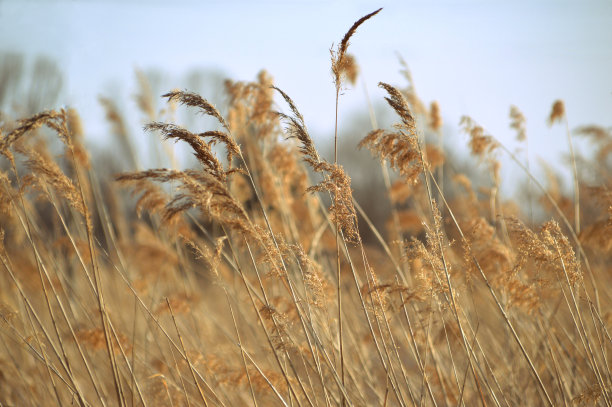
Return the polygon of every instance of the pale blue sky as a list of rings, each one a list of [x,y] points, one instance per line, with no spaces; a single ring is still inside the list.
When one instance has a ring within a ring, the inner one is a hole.
[[[549,158],[566,147],[561,129],[549,129],[544,122],[553,102],[557,97],[565,100],[571,127],[591,122],[612,126],[612,1],[358,1],[104,1],[0,1],[0,50],[21,51],[29,55],[45,54],[58,59],[67,77],[66,104],[77,107],[84,117],[86,127],[92,136],[99,136],[104,130],[103,114],[97,103],[97,95],[105,93],[110,83],[119,84],[127,105],[135,90],[134,68],[159,68],[177,77],[196,67],[223,69],[233,79],[251,80],[262,67],[273,75],[277,85],[294,98],[313,134],[329,135],[333,129],[334,92],[329,67],[329,47],[338,41],[355,20],[379,7],[385,7],[381,13],[361,27],[351,42],[350,50],[362,68],[363,78],[373,101],[381,101],[383,94],[375,85],[380,81],[403,85],[396,53],[401,53],[411,69],[418,92],[425,103],[438,99],[446,122],[456,128],[461,115],[468,114],[511,146],[515,135],[508,128],[508,111],[511,104],[517,105],[527,117],[531,148],[534,154]],[[351,111],[367,107],[362,86],[346,91],[341,101],[340,127]]]

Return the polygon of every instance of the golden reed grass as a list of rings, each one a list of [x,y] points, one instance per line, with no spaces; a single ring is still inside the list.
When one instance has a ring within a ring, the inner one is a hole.
[[[420,101],[405,65],[406,88],[379,83],[398,122],[394,127],[365,132],[359,145],[381,161],[388,194],[371,198],[391,208],[386,222],[372,221],[353,197],[351,179],[338,160],[338,138],[333,163],[322,159],[296,103],[263,71],[254,82],[225,82],[229,103],[224,114],[201,95],[177,89],[163,95],[167,103],[215,118],[217,129],[187,129],[157,113],[145,75],[137,76],[142,89],[136,101],[150,122],[144,128],[152,137],[184,144],[193,153],[192,168],[140,168],[122,114],[113,100],[101,99],[111,128],[132,169],[107,180],[84,145],[83,127],[75,110],[46,111],[24,119],[3,121],[0,131],[0,152],[4,158],[0,172],[0,405],[159,406],[419,406],[612,405],[611,345],[612,183],[612,131],[596,125],[579,127],[574,134],[593,142],[592,157],[571,153],[575,190],[566,192],[553,172],[544,183],[529,171],[529,161],[518,157],[469,116],[461,120],[473,157],[461,173],[444,147],[441,106]],[[359,71],[354,57],[347,53],[350,38],[376,11],[356,21],[332,53],[332,71],[338,98],[344,80],[354,82]],[[500,196],[500,154],[508,154],[529,181],[528,200]],[[526,119],[517,107],[511,107],[509,127],[527,144]],[[548,122],[567,124],[568,112],[561,101],[555,101]],[[373,239],[361,238],[368,228]]]

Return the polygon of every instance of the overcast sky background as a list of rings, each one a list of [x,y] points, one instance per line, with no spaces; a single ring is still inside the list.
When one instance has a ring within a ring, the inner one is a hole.
[[[66,91],[62,103],[79,109],[91,140],[101,139],[107,126],[96,96],[112,92],[130,106],[137,86],[133,69],[159,69],[177,78],[194,68],[219,68],[234,80],[252,80],[263,67],[274,76],[276,84],[295,100],[313,134],[330,138],[334,122],[334,90],[331,77],[329,50],[333,42],[338,42],[356,19],[382,6],[384,11],[360,27],[349,48],[361,67],[361,84],[346,91],[341,100],[340,128],[352,112],[368,107],[363,88],[364,82],[374,103],[383,101],[383,93],[375,86],[381,81],[404,86],[396,53],[400,53],[410,67],[418,93],[425,102],[439,101],[446,124],[456,130],[461,114],[471,116],[508,145],[514,146],[515,133],[508,128],[509,105],[517,105],[527,117],[532,158],[542,156],[551,160],[567,147],[562,127],[549,129],[545,122],[554,99],[565,99],[570,126],[593,123],[612,126],[612,1],[544,1],[534,0],[494,1],[194,1],[0,1],[0,51],[19,51],[29,56],[44,55],[57,59],[66,76]],[[467,137],[454,133],[448,145],[464,145]]]

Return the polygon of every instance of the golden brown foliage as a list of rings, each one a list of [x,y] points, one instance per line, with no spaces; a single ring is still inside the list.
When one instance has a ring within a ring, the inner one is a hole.
[[[355,67],[354,58],[346,53],[349,45],[349,41],[356,32],[360,25],[380,12],[382,8],[379,9],[362,17],[353,24],[349,30],[348,30],[339,44],[336,50],[331,49],[331,57],[332,61],[331,66],[337,91],[341,86],[343,76],[347,76],[351,82],[355,82],[350,79],[354,75]]]
[[[0,405],[157,406],[417,406],[612,405],[610,386],[611,325],[612,201],[609,155],[612,141],[609,128],[588,125],[578,131],[595,143],[595,150],[575,160],[581,165],[580,233],[571,221],[576,205],[564,190],[561,176],[549,168],[547,188],[533,175],[534,193],[541,202],[533,216],[525,216],[523,198],[503,196],[498,153],[510,151],[467,116],[459,125],[470,135],[469,149],[489,166],[494,185],[479,182],[475,160],[459,165],[448,151],[430,144],[429,136],[441,136],[441,113],[436,102],[425,110],[406,68],[407,89],[380,83],[401,123],[367,133],[360,144],[382,160],[387,193],[370,193],[371,204],[391,209],[385,213],[386,225],[373,219],[353,197],[351,179],[345,168],[322,159],[293,100],[263,70],[254,82],[225,82],[229,101],[225,118],[209,101],[190,91],[172,91],[163,96],[172,104],[182,104],[216,118],[220,128],[191,131],[174,122],[160,123],[143,76],[137,102],[150,122],[144,129],[188,146],[197,160],[193,169],[141,169],[131,145],[125,119],[115,100],[102,99],[109,121],[129,170],[110,179],[87,151],[81,122],[74,110],[47,111],[22,120],[0,123],[0,154],[5,157],[0,176]],[[332,53],[336,91],[356,66],[346,48],[359,26],[381,10],[357,20]],[[521,140],[525,134],[525,117],[511,107],[511,125]],[[276,91],[289,107],[289,114],[273,112]],[[549,121],[564,120],[563,104],[555,103]],[[60,153],[52,149],[54,139],[59,139]],[[373,239],[362,237],[366,227]]]

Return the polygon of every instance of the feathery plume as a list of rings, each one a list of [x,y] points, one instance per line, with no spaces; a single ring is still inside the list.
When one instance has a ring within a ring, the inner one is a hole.
[[[61,120],[62,116],[61,112],[51,111],[44,111],[25,119],[19,120],[15,129],[10,132],[0,140],[0,154],[7,155],[7,149],[25,134],[46,125],[52,128],[56,128],[58,121]]]
[[[71,108],[67,112],[67,123],[70,136],[73,146],[73,150],[76,161],[83,167],[89,169],[91,166],[89,154],[83,144],[84,132],[80,116],[76,110]]]
[[[491,153],[500,146],[491,136],[486,134],[484,129],[470,118],[467,116],[463,116],[460,121],[463,131],[470,136],[469,146],[472,151],[472,154],[482,157],[487,153]]]
[[[383,160],[388,160],[390,166],[398,171],[401,175],[406,177],[411,182],[415,183],[421,171],[419,147],[416,137],[412,137],[403,133],[390,133],[384,130],[380,129],[370,132],[358,145],[359,148],[367,147],[371,152],[376,154]]]
[[[84,204],[78,191],[72,182],[60,169],[56,162],[47,157],[32,150],[22,151],[28,158],[26,165],[36,176],[53,187],[60,195],[64,197],[73,208],[83,215],[85,214]]]
[[[193,208],[198,208],[206,215],[231,229],[248,236],[258,236],[243,206],[232,196],[225,182],[214,175],[206,172],[189,170],[185,171],[177,171],[165,169],[154,169],[138,172],[121,174],[116,179],[121,182],[126,183],[147,179],[162,182],[179,181],[178,189],[183,193],[176,194],[166,205],[163,216],[166,221],[170,220],[179,214]]]
[[[177,91],[179,90],[169,92],[161,96],[168,98],[168,102],[176,101],[184,105],[201,109],[202,113],[215,117],[225,129],[229,131],[229,127],[219,112],[216,107],[196,93],[184,91]]]
[[[511,121],[510,126],[513,129],[517,131],[517,140],[521,142],[526,140],[526,120],[524,116],[520,110],[516,106],[512,105],[510,108],[510,117]]]
[[[416,137],[416,128],[415,119],[409,107],[408,103],[400,91],[394,87],[381,81],[378,86],[382,88],[390,95],[384,98],[400,117],[403,124],[402,130],[406,131],[411,136]]]
[[[274,86],[273,89],[277,90],[288,104],[294,116],[292,116],[279,112],[276,113],[280,119],[286,122],[285,130],[288,135],[288,138],[295,138],[301,142],[299,149],[306,162],[313,167],[321,161],[317,151],[305,125],[303,117],[290,97],[283,91]]]
[[[145,73],[138,69],[136,69],[135,73],[137,81],[138,81],[139,89],[138,93],[134,96],[139,107],[142,112],[146,114],[148,120],[155,120],[156,115],[155,111],[154,100],[150,83]]]
[[[357,225],[357,217],[352,198],[351,180],[344,170],[342,166],[322,161],[313,168],[317,172],[325,172],[326,178],[322,182],[307,189],[308,192],[325,191],[331,192],[332,198],[332,204],[329,209],[333,220],[344,233],[347,241],[354,243],[360,242],[360,238]]]
[[[231,137],[226,133],[218,131],[211,131],[195,134],[179,126],[172,124],[154,122],[146,125],[144,130],[151,131],[155,130],[161,132],[165,140],[173,139],[176,141],[181,140],[187,143],[193,149],[193,153],[200,163],[209,171],[220,179],[225,179],[227,172],[224,170],[222,165],[212,151],[210,147],[218,143],[222,143],[226,146],[228,166],[231,168],[232,158],[240,153],[239,147]],[[207,138],[211,139],[207,144],[203,140]]]
[[[443,122],[442,119],[439,105],[437,101],[433,101],[430,106],[430,124],[431,128],[435,131],[439,130],[442,126]]]
[[[354,62],[352,59],[347,57],[347,51],[350,39],[355,33],[360,25],[380,12],[383,8],[379,8],[378,10],[364,16],[355,22],[346,33],[338,46],[336,50],[331,49],[332,67],[332,72],[334,76],[334,80],[337,90],[341,87],[343,74],[350,72],[350,69],[346,65]]]
[[[562,121],[561,120],[565,115],[565,106],[563,101],[561,100],[556,100],[553,104],[550,115],[549,114],[548,123],[551,127],[554,123]]]

